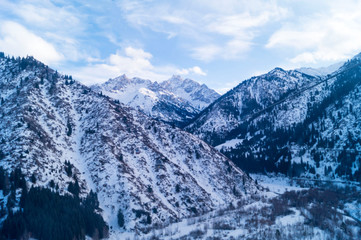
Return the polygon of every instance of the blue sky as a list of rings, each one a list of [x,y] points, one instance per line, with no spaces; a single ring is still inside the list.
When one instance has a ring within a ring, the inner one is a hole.
[[[175,74],[204,83],[222,93],[249,77],[267,72],[276,67],[288,69],[300,67],[320,67],[343,61],[361,52],[361,1],[345,0],[341,1],[281,0],[268,1],[254,0],[250,1],[238,0],[185,0],[179,1],[145,0],[141,1],[133,0],[80,0],[74,1],[56,0],[52,1],[44,0],[23,1],[19,0],[0,0],[0,50],[10,55],[21,56],[31,55],[65,74],[71,74],[78,80],[86,84],[103,82],[110,78],[125,74],[130,77],[139,77],[158,81],[165,80]]]

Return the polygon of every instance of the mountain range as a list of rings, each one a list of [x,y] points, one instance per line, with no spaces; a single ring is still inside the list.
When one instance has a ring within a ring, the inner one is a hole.
[[[137,109],[150,116],[158,120],[178,126],[183,126],[197,115],[197,114],[220,96],[217,92],[209,88],[204,84],[200,84],[190,79],[183,79],[179,76],[174,76],[168,80],[159,83],[137,78],[128,78],[124,75],[113,79],[110,79],[106,83],[90,86],[93,90],[118,100],[122,103]]]

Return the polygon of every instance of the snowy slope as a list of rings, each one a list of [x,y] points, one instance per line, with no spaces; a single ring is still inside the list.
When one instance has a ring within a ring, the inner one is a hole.
[[[205,84],[200,84],[190,79],[183,79],[179,76],[175,75],[168,80],[164,81],[160,83],[161,87],[169,91],[192,104],[197,110],[202,110],[218,98],[221,96],[213,90],[208,88]]]
[[[108,97],[95,92],[66,76],[61,75],[32,58],[12,60],[8,58],[0,58],[0,97],[1,101],[0,116],[0,149],[3,154],[0,165],[9,170],[19,165],[28,177],[35,173],[38,185],[46,185],[52,180],[59,185],[60,192],[66,193],[68,184],[78,178],[83,194],[92,190],[97,192],[105,221],[117,231],[116,213],[120,208],[125,217],[126,229],[142,229],[151,223],[156,224],[171,219],[176,219],[209,211],[219,206],[234,201],[241,196],[247,196],[258,191],[256,186],[252,180],[224,156],[201,140],[188,133],[157,121]],[[73,176],[68,177],[64,167],[67,160],[74,165]]]
[[[185,128],[213,145],[221,144],[225,141],[224,137],[238,127],[242,122],[242,118],[275,102],[285,96],[290,94],[303,86],[317,81],[317,78],[306,75],[296,71],[286,71],[280,68],[276,68],[267,74],[252,78],[243,82],[236,87],[225,94],[200,113],[198,117],[190,124]],[[298,117],[305,118],[304,114]]]
[[[174,76],[170,79],[160,83],[137,78],[128,79],[124,74],[122,76],[109,80],[103,84],[99,85],[93,85],[91,88],[96,91],[118,100],[127,105],[137,109],[154,118],[166,122],[181,125],[194,118],[197,113],[219,97],[220,95],[213,90],[209,89],[206,85],[202,85],[190,79],[183,79],[178,76]]]
[[[360,155],[361,149],[360,100],[361,80],[360,57],[355,57],[336,71],[337,75],[323,82],[321,77],[315,77],[296,71],[285,71],[281,69],[276,69],[264,75],[252,78],[242,83],[205,109],[186,129],[215,146],[229,157],[241,168],[251,172],[280,172],[292,177],[300,177],[332,179],[343,179],[361,181]],[[285,100],[274,106],[280,100]]]

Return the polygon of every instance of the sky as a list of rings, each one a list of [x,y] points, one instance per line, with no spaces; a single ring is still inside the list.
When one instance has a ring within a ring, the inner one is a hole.
[[[323,67],[346,60],[361,52],[361,1],[351,0],[296,0],[251,0],[168,0],[101,0],[66,0],[0,0],[0,48],[6,55],[21,56],[33,56],[58,71],[69,75],[87,85],[104,82],[111,78],[125,74],[129,77],[138,77],[158,81],[169,79],[173,75],[180,75],[184,78],[189,78],[205,84],[221,93],[225,92],[249,77],[265,73],[276,67],[291,69],[302,67]]]

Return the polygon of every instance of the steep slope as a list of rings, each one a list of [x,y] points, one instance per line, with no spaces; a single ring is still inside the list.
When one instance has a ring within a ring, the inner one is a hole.
[[[129,79],[124,74],[122,76],[109,80],[103,84],[90,86],[92,89],[103,94],[118,100],[123,103],[134,108],[135,108],[156,119],[179,126],[183,125],[191,120],[199,111],[203,109],[220,96],[213,90],[209,89],[206,85],[202,85],[190,79],[183,79],[178,76],[174,76],[170,79],[160,83],[138,78]]]
[[[96,93],[67,76],[63,76],[32,58],[22,59],[12,59],[2,57],[0,61],[0,95],[1,100],[0,117],[0,165],[9,170],[20,167],[28,178],[34,173],[37,179],[37,185],[46,186],[53,180],[61,193],[67,193],[68,184],[78,180],[83,195],[91,190],[98,194],[101,207],[104,211],[103,216],[113,229],[117,229],[117,213],[119,208],[124,215],[127,229],[140,229],[151,223],[160,223],[170,218],[175,219],[208,211],[220,205],[235,201],[241,196],[256,192],[257,188],[253,181],[225,157],[207,144],[188,133],[157,121],[108,97]],[[69,161],[71,166],[69,174]]]
[[[359,100],[361,87],[360,83],[361,77],[360,58],[356,57],[346,63],[330,77],[325,81],[318,77],[314,77],[295,71],[284,71],[280,69],[276,69],[265,75],[252,78],[239,85],[202,112],[186,129],[192,132],[218,148],[235,162],[239,166],[248,171],[255,172],[280,172],[295,177],[302,176],[329,179],[338,178],[361,181],[360,162],[361,139],[359,133],[361,129],[360,121],[361,117],[360,112],[361,105]]]
[[[213,145],[217,145],[233,138],[232,131],[238,128],[242,123],[243,118],[257,111],[261,110],[271,104],[296,91],[303,86],[313,82],[317,81],[317,78],[306,75],[296,71],[285,71],[279,67],[266,74],[252,78],[243,82],[236,87],[225,94],[200,113],[186,129],[202,138]]]

